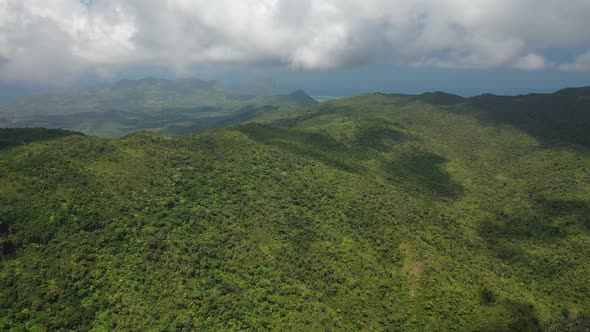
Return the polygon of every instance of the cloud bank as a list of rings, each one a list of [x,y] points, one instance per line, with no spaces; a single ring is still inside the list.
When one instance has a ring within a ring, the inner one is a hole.
[[[194,0],[0,0],[0,80],[45,83],[72,80],[90,71],[106,78],[122,67],[139,64],[170,66],[180,71],[194,64],[220,64],[275,65],[306,70],[329,69],[374,64],[393,64],[405,66],[427,66],[441,68],[485,68],[508,67],[529,70],[552,68],[567,70],[590,70],[590,25],[587,20],[590,15],[590,1],[585,0],[422,0]],[[571,52],[571,59],[560,63],[548,59],[545,53],[553,50]]]

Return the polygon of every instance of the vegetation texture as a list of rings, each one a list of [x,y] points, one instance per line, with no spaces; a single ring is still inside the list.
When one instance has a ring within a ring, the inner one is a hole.
[[[0,152],[0,326],[5,330],[229,330],[550,331],[586,331],[590,326],[590,178],[589,95],[586,90],[566,90],[553,95],[510,97],[482,96],[470,99],[439,93],[416,96],[374,94],[322,103],[300,110],[269,107],[253,110],[225,124],[229,126],[175,139],[153,132],[139,132],[117,140],[66,134],[24,141],[21,130],[15,144],[7,144]]]

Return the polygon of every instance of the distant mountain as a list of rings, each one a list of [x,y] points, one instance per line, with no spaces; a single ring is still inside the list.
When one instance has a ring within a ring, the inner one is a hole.
[[[227,104],[225,97],[229,94],[222,89],[218,81],[204,81],[196,79],[176,80],[170,80],[150,78],[138,80],[125,80],[110,84],[81,88],[74,88],[21,98],[10,102],[0,103],[0,114],[9,114],[30,115],[34,114],[51,115],[76,114],[84,112],[102,112],[118,110],[141,112],[157,111],[172,108],[183,108],[218,105],[223,102]],[[230,103],[228,106],[235,106]]]
[[[171,80],[147,78],[139,80],[124,80],[113,84],[77,89],[72,89],[21,98],[8,102],[0,103],[0,127],[43,127],[69,129],[83,132],[87,134],[103,136],[120,136],[144,129],[166,131],[168,127],[181,127],[201,130],[212,126],[216,123],[244,112],[268,105],[284,108],[294,108],[312,105],[315,101],[302,91],[293,94],[268,97],[244,95],[225,90],[219,81],[204,81],[196,79]]]
[[[492,94],[485,94],[469,98],[465,98],[442,92],[426,93],[419,95],[377,94],[387,96],[397,104],[402,105],[408,105],[414,103],[433,106],[442,111],[468,113],[476,116],[480,121],[489,123],[491,125],[506,125],[518,128],[532,135],[545,144],[576,144],[590,148],[590,87],[583,87],[579,88],[570,88],[547,94],[533,94],[513,96],[500,96]]]
[[[290,104],[296,107],[300,108],[310,106],[318,103],[318,101],[308,95],[305,91],[301,90],[296,91],[291,93],[287,95],[278,95],[270,97],[269,101],[271,105],[278,104]]]
[[[455,105],[460,103],[465,102],[465,98],[455,95],[442,92],[436,92],[432,93],[425,93],[417,97],[419,100],[425,102],[436,105]]]

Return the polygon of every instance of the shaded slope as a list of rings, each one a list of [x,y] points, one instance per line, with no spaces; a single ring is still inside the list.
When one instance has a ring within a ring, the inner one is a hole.
[[[73,135],[83,135],[72,131],[38,128],[0,128],[0,150],[12,147],[39,141],[45,141]]]
[[[579,88],[577,89],[568,89],[547,95],[531,95],[511,97],[503,97],[487,95],[472,98],[463,106],[467,112],[478,111],[482,120],[496,124],[503,124],[510,125],[527,132],[534,136],[545,144],[575,144],[590,148],[590,135],[588,131],[590,127],[590,93],[588,88]]]

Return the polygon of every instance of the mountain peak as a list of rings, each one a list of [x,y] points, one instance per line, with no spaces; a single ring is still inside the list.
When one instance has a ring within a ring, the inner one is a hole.
[[[317,103],[319,102],[307,94],[304,90],[299,89],[287,95],[280,95],[272,97],[273,100],[286,102],[292,104],[297,107],[306,107]]]
[[[453,105],[461,103],[466,99],[460,96],[440,91],[434,92],[427,92],[422,94],[418,96],[421,101],[424,101],[430,104],[437,105]]]
[[[292,92],[288,95],[294,97],[301,96],[305,96],[310,97],[304,90],[300,89],[297,90]]]

